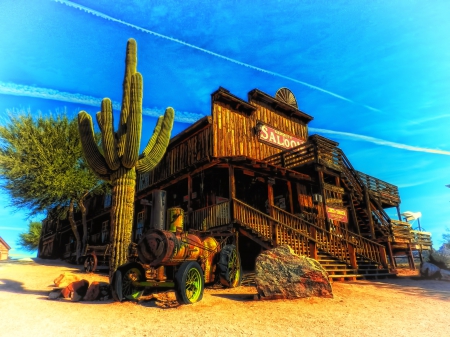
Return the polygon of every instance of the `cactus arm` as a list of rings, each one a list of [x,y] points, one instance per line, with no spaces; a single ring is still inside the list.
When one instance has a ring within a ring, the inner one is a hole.
[[[112,104],[110,98],[106,98],[102,100],[101,107],[101,112],[97,113],[96,117],[101,131],[102,137],[102,146],[105,160],[109,168],[114,171],[120,167],[120,163],[119,159],[117,155],[117,145],[113,130],[113,117]]]
[[[142,90],[143,92],[142,83],[142,76],[139,72],[133,75],[131,85],[131,92],[130,109],[127,121],[127,130],[125,148],[127,149],[123,155],[122,159],[122,163],[125,167],[130,168],[134,167],[139,157],[139,151],[141,134],[142,120]]]
[[[123,83],[123,88],[122,105],[120,117],[120,122],[118,132],[118,156],[121,157],[124,155],[125,149],[125,144],[127,128],[127,123],[128,115],[130,111],[130,102],[131,86],[132,76],[136,73],[137,65],[137,45],[135,39],[129,39],[127,43],[126,57],[125,62],[125,71]]]
[[[166,109],[160,132],[154,145],[148,155],[141,159],[137,162],[136,169],[138,173],[144,173],[148,172],[156,167],[156,166],[161,160],[165,153],[168,146],[173,125],[174,117],[174,109],[170,107]]]
[[[103,178],[109,175],[109,170],[105,160],[103,156],[100,152],[95,141],[92,120],[90,115],[84,111],[80,111],[78,115],[78,121],[79,131],[83,150],[86,159],[89,165],[93,170],[96,174]]]
[[[152,136],[148,142],[140,157],[141,158],[142,158],[148,155],[152,149],[155,144],[160,132],[163,120],[163,116],[161,116],[159,117]]]

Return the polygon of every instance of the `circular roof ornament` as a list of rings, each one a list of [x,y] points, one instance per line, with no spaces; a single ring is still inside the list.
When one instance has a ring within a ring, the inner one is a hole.
[[[275,98],[281,101],[298,109],[297,101],[293,93],[287,88],[283,87],[279,89],[278,90],[275,95]]]

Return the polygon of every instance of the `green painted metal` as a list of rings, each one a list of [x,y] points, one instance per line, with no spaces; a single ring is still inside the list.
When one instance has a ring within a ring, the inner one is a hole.
[[[141,282],[133,282],[133,285],[137,287],[150,287],[169,288],[173,288],[175,287],[175,283],[173,282],[167,282],[149,281],[145,281]]]
[[[188,274],[186,280],[186,295],[187,297],[192,303],[197,301],[200,296],[202,289],[202,281],[200,272],[196,269],[195,268],[191,268],[188,272]]]

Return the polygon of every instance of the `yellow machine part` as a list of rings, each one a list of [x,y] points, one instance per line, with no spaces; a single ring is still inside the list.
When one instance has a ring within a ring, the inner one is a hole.
[[[212,237],[207,237],[202,242],[204,248],[202,254],[203,259],[205,264],[204,273],[205,283],[214,282],[215,276],[215,271],[212,267],[214,258],[219,249],[219,243]]]
[[[169,208],[167,211],[167,221],[168,229],[170,232],[177,233],[183,232],[184,224],[184,211],[182,208],[178,207],[172,207],[174,208]]]

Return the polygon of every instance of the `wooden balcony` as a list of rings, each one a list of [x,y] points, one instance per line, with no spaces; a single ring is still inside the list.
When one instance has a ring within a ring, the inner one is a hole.
[[[364,173],[357,171],[358,176],[367,188],[374,198],[375,198],[385,207],[394,207],[400,205],[400,198],[397,186],[393,185]]]
[[[411,224],[407,222],[399,221],[395,220],[391,220],[393,232],[393,237],[392,242],[393,248],[404,249],[409,245],[413,250],[429,250],[432,248],[431,233],[417,230],[413,230]]]
[[[411,241],[412,247],[413,249],[430,250],[432,249],[431,233],[429,232],[419,231],[415,230],[411,230],[412,242]]]

